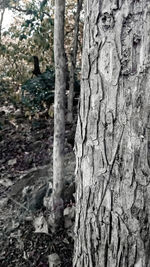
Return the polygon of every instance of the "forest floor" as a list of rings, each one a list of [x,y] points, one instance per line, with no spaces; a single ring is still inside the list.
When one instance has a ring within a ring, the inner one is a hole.
[[[71,225],[64,226],[64,223],[54,234],[46,224],[46,220],[49,211],[43,205],[43,198],[47,190],[48,185],[52,180],[52,161],[53,139],[53,119],[42,117],[29,119],[24,116],[19,109],[16,110],[12,105],[7,104],[0,107],[0,267],[26,267],[30,266],[43,267],[49,267],[48,260],[49,255],[56,253],[60,258],[62,264],[57,266],[71,267],[73,246],[72,230],[73,220]],[[66,195],[68,194],[67,190],[74,181],[75,159],[71,143],[73,143],[74,133],[68,125],[66,132],[65,157],[65,178],[64,176]],[[65,204],[67,209],[72,209],[74,204],[72,199],[67,199]],[[36,222],[42,220],[42,227],[37,230]]]

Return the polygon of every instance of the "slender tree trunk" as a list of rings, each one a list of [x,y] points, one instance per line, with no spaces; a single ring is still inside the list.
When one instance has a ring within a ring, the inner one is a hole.
[[[76,166],[77,200],[75,230],[75,236],[74,267],[150,267],[150,1],[126,0],[86,0],[82,71],[80,110],[78,120],[76,135]]]
[[[79,29],[80,13],[82,9],[82,6],[83,0],[77,0],[77,8],[75,21],[74,34],[73,46],[73,50],[71,54],[71,59],[70,76],[69,86],[68,103],[68,111],[67,118],[68,122],[72,123],[73,121],[73,106],[74,88],[75,77],[76,65],[76,61],[78,46],[78,37]]]
[[[2,8],[0,11],[0,42],[1,44],[2,30],[2,26],[4,17],[5,9],[6,8]]]
[[[54,47],[55,69],[55,89],[54,112],[54,135],[53,158],[53,196],[54,204],[53,202],[54,207],[52,208],[56,209],[56,206],[61,204],[61,197],[63,186],[63,177],[64,179],[63,171],[64,165],[63,167],[64,159],[64,145],[65,123],[65,109],[64,100],[66,85],[66,64],[65,60],[64,41],[64,25],[65,5],[65,1],[59,0],[55,0],[55,14],[54,37]]]

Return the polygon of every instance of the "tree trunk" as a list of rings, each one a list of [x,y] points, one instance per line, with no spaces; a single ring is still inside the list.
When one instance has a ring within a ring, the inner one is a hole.
[[[0,8],[0,42],[1,44],[2,30],[2,26],[4,18],[5,8],[3,7],[4,8]]]
[[[39,62],[39,60],[37,56],[33,56],[34,64],[34,68],[32,72],[35,76],[41,75],[40,67]]]
[[[71,56],[71,60],[70,75],[69,87],[68,102],[68,108],[67,121],[71,123],[73,122],[73,106],[74,88],[75,78],[76,64],[76,60],[78,48],[78,35],[79,29],[80,13],[82,9],[82,6],[83,0],[77,0],[77,8],[75,22],[74,32],[73,49]]]
[[[54,211],[56,208],[56,206],[60,206],[61,202],[61,197],[63,186],[63,171],[64,165],[63,167],[64,159],[64,145],[65,123],[65,109],[64,100],[66,85],[66,64],[65,60],[64,41],[64,23],[65,5],[65,1],[59,0],[55,0],[55,14],[54,37],[54,47],[55,69],[55,89],[54,112],[54,135],[53,158],[53,198],[54,202],[53,205]]]
[[[78,119],[76,135],[76,176],[77,190],[76,197],[77,201],[75,229],[75,236],[74,267],[150,267],[150,2],[146,0],[86,0],[84,35],[81,90],[80,109]]]

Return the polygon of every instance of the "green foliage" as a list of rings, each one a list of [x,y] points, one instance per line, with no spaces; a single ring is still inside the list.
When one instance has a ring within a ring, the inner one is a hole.
[[[54,87],[55,79],[54,70],[47,70],[47,71],[38,76],[27,81],[22,87],[22,103],[33,112],[36,111],[45,109],[45,107],[49,107],[52,102],[53,104],[54,98]]]
[[[54,71],[52,70],[44,72],[47,65],[54,66],[54,51],[53,47],[54,31],[54,1],[44,0],[0,0],[4,4],[11,10],[15,18],[8,30],[2,32],[2,37],[0,47],[0,52],[1,56],[0,61],[0,75],[1,73],[0,81],[5,81],[5,92],[3,92],[4,89],[0,87],[0,97],[2,95],[11,99],[11,102],[16,100],[16,95],[20,97],[20,90],[22,83],[22,101],[27,108],[27,110],[37,110],[44,109],[44,106],[49,106],[49,103],[53,101],[54,93]],[[76,1],[70,0],[66,0],[66,22],[65,30],[66,34],[65,43],[66,55],[68,59],[68,67],[70,64],[70,53],[72,45],[74,22],[74,18],[73,11],[76,5]],[[38,56],[40,68],[42,75],[31,79],[34,67],[33,60],[33,56]],[[80,88],[79,81],[79,76],[77,73],[75,83],[75,98],[78,98]],[[77,61],[79,67],[80,64],[80,54]]]

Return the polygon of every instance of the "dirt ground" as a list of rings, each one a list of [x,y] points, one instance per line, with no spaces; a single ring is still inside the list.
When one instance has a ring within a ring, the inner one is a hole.
[[[61,260],[61,266],[72,267],[72,261],[73,241],[70,229],[66,229],[63,224],[59,228],[54,235],[49,227],[47,231],[35,231],[34,221],[38,218],[42,218],[46,219],[49,211],[43,206],[43,198],[47,189],[48,184],[52,181],[52,161],[53,139],[53,119],[47,118],[41,115],[37,118],[26,118],[19,109],[17,111],[13,106],[7,105],[0,108],[0,267],[21,267],[36,266],[48,267],[48,256],[53,253],[57,253]],[[68,196],[68,188],[74,181],[75,158],[73,151],[73,145],[74,133],[68,125],[66,131],[65,158],[65,169],[64,186]],[[75,205],[73,199],[67,199],[65,204],[67,208]],[[26,193],[28,190],[28,196]]]

